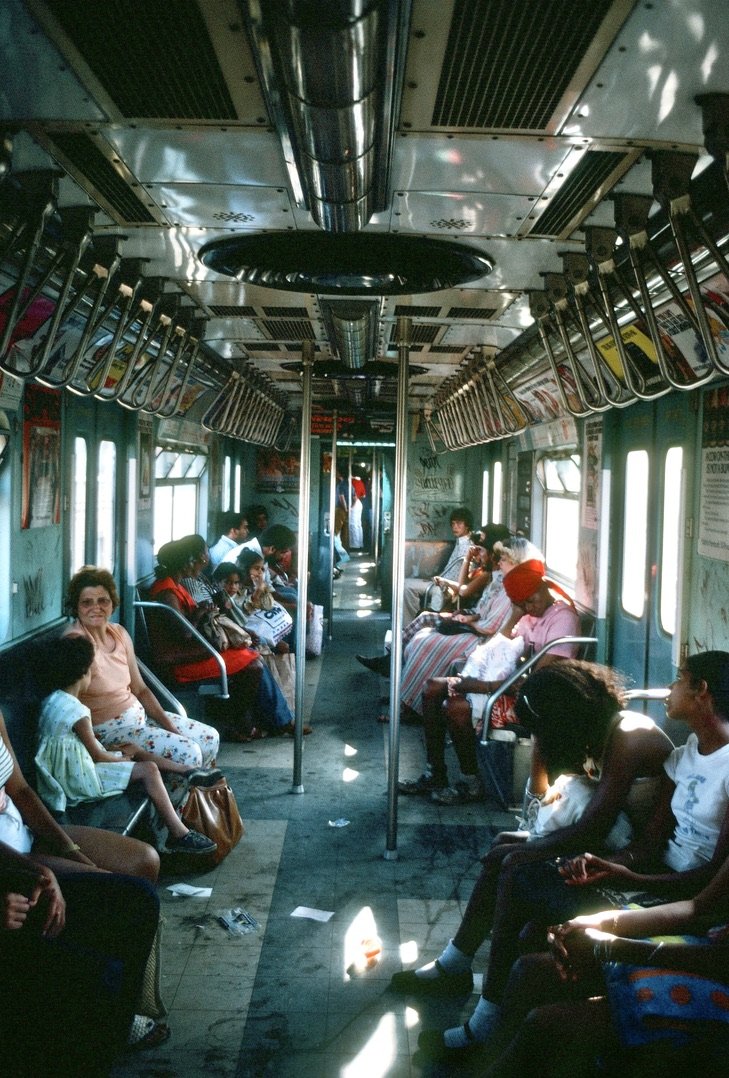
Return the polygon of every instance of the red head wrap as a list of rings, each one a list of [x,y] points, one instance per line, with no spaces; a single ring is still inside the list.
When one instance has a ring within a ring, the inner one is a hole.
[[[503,582],[505,590],[512,602],[519,604],[533,595],[543,582],[546,566],[542,561],[535,559],[530,559],[516,566],[504,575]]]

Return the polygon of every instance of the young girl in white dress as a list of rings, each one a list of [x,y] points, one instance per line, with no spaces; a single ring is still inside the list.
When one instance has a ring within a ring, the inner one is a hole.
[[[214,852],[216,844],[204,836],[187,828],[176,813],[162,778],[162,770],[183,775],[191,785],[210,785],[222,777],[221,772],[193,768],[149,753],[132,744],[121,744],[114,750],[105,749],[94,734],[89,709],[79,701],[79,695],[88,687],[94,654],[93,643],[84,637],[68,636],[55,640],[42,656],[43,681],[50,694],[43,700],[38,723],[39,742],[35,759],[39,795],[53,811],[64,811],[66,806],[116,795],[126,790],[130,782],[141,782],[169,833],[167,849],[171,851],[204,854]]]

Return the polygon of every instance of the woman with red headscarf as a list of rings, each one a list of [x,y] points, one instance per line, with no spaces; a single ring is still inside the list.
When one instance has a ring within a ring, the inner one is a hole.
[[[530,657],[554,639],[579,635],[579,619],[572,600],[560,586],[546,576],[544,561],[532,558],[514,567],[503,577],[503,586],[513,605],[511,617],[496,635],[473,651],[462,674],[454,677],[430,679],[423,693],[423,715],[428,764],[424,773],[416,780],[404,780],[397,785],[402,794],[426,794],[439,805],[452,805],[482,799],[482,794],[478,774],[474,725],[480,719],[487,696],[495,692],[513,671],[519,654]],[[461,780],[454,786],[448,786],[445,752],[446,733],[450,733],[462,774]],[[494,680],[494,645],[499,637],[522,641],[522,646],[512,648],[512,659],[502,657],[497,665],[498,675]],[[539,660],[534,669],[577,653],[577,644],[558,644]],[[498,715],[492,716],[492,725],[502,726],[514,721],[511,698],[502,697],[503,705]]]

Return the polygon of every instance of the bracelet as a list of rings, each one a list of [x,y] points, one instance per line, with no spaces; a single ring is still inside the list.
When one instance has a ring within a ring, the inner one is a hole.
[[[608,939],[599,939],[594,943],[593,950],[593,956],[596,961],[602,963],[611,961],[612,940]]]

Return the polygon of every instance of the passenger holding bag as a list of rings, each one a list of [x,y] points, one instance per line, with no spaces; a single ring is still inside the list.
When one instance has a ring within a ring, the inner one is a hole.
[[[246,549],[241,552],[238,561],[241,583],[240,595],[234,600],[243,615],[246,629],[261,643],[274,650],[289,636],[293,623],[292,615],[280,604],[276,602],[265,579],[265,565],[262,557],[254,550]]]

